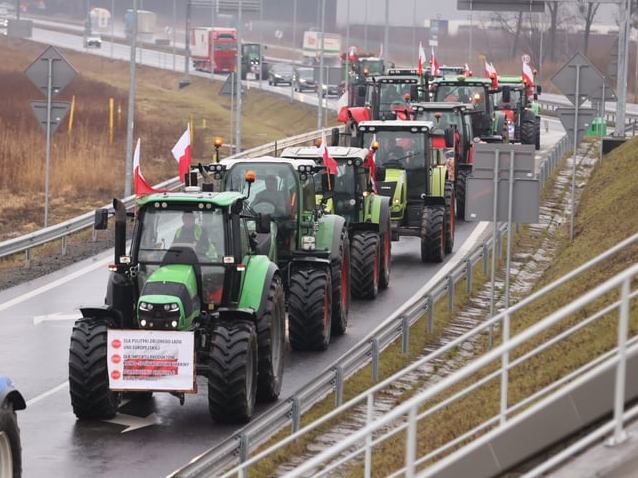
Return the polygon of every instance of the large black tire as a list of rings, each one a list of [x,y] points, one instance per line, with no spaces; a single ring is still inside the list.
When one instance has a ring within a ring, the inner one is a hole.
[[[391,249],[392,235],[390,221],[388,218],[386,226],[382,228],[381,244],[380,246],[381,250],[380,271],[379,284],[379,288],[383,290],[389,286],[391,269]]]
[[[208,374],[208,399],[210,416],[217,422],[224,423],[246,423],[253,415],[256,398],[258,367],[258,343],[255,325],[251,322],[243,320],[218,322],[213,328],[209,356],[210,360]]]
[[[446,181],[445,190],[445,212],[446,216],[445,225],[445,253],[448,254],[453,251],[455,234],[456,206],[456,199],[454,183],[450,181]]]
[[[535,149],[540,151],[541,145],[541,119],[538,115],[535,119],[536,137]]]
[[[445,255],[445,206],[425,206],[422,213],[421,232],[421,258],[422,262],[442,262]]]
[[[20,478],[22,469],[21,462],[21,447],[19,430],[17,422],[17,418],[10,402],[4,404],[0,404],[0,459],[6,454],[10,463],[4,463],[0,462],[0,474],[4,478],[3,471],[10,469],[12,473],[5,478]]]
[[[467,181],[468,176],[470,175],[470,171],[466,169],[457,170],[455,190],[456,196],[456,205],[457,219],[465,221],[465,208]]]
[[[80,419],[108,419],[114,417],[117,412],[120,400],[120,394],[110,390],[107,365],[107,337],[108,327],[106,321],[98,319],[82,319],[75,322],[71,337],[69,356],[69,383],[71,399],[74,414]]]
[[[378,293],[380,280],[380,271],[381,247],[379,234],[369,231],[362,231],[354,234],[351,243],[351,261],[352,273],[351,278],[352,288],[352,292],[355,297],[363,299],[375,299]]]
[[[532,145],[536,145],[536,120],[524,120],[521,124],[521,131],[520,135],[522,144]]]
[[[291,347],[296,350],[325,350],[328,346],[331,336],[332,287],[329,272],[323,269],[315,269],[305,268],[296,270],[290,276],[288,305],[289,339]]]
[[[331,264],[332,304],[332,316],[331,320],[332,334],[337,335],[343,335],[347,329],[348,317],[351,296],[350,289],[350,248],[347,230],[344,228],[341,234],[341,239],[339,245],[339,249]]]
[[[282,384],[284,364],[285,332],[285,303],[283,286],[280,278],[276,275],[271,282],[263,313],[257,322],[258,348],[258,368],[257,401],[268,402],[276,400],[279,396]]]

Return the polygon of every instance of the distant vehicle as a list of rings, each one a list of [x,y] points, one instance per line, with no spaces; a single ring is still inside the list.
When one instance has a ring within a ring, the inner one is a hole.
[[[147,40],[155,33],[156,27],[156,15],[154,12],[145,10],[137,10],[138,23],[138,35]],[[132,9],[128,9],[124,15],[126,37],[130,37],[132,33],[134,23],[133,21],[134,13]]]
[[[243,79],[260,79],[268,75],[268,67],[262,57],[262,49],[266,51],[267,47],[258,43],[242,43],[241,75]],[[261,72],[260,69],[260,59],[261,61]]]
[[[102,44],[101,36],[93,34],[86,37],[84,43],[85,48],[101,48]]]
[[[321,50],[321,32],[311,31],[304,32],[303,45],[303,55],[305,64],[318,64]],[[324,62],[328,62],[329,65],[332,60],[339,60],[341,53],[341,35],[332,33],[325,33],[324,40]]]
[[[343,76],[345,71],[340,67],[329,67],[324,69],[324,81],[322,85],[322,97],[333,96],[341,96],[345,84]]]
[[[20,434],[17,422],[16,411],[21,410],[26,408],[26,403],[22,395],[18,392],[9,378],[0,374],[0,477],[5,478],[20,478],[22,469],[21,462],[21,449]]]
[[[234,72],[236,69],[236,58],[238,50],[237,33],[236,29],[232,28],[211,27],[197,27],[192,29],[190,43],[191,55],[193,63],[193,67],[197,70],[217,73]]]
[[[278,86],[276,85],[282,84],[293,85],[293,79],[294,71],[292,66],[288,64],[280,63],[272,66],[269,73],[269,77],[268,81],[269,85]]]
[[[294,90],[299,92],[308,91],[317,91],[317,83],[315,77],[314,69],[310,67],[299,67],[295,69],[294,78]]]

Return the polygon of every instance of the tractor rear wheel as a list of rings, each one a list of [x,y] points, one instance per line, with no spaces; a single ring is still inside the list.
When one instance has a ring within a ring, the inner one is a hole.
[[[332,289],[329,271],[322,269],[314,269],[307,268],[294,271],[290,277],[288,305],[289,333],[289,339],[291,347],[296,350],[325,350],[328,346],[331,336]]]
[[[390,221],[389,219],[381,237],[381,266],[379,282],[379,289],[385,289],[389,286],[391,266],[391,247],[392,237]]]
[[[285,329],[285,310],[284,289],[280,278],[276,275],[271,282],[263,313],[257,322],[258,348],[258,370],[257,399],[262,402],[269,402],[277,399],[281,391],[284,363]]]
[[[529,145],[536,145],[536,120],[524,120],[521,125],[521,143]]]
[[[456,199],[456,208],[457,218],[460,220],[465,220],[465,204],[467,181],[470,171],[466,169],[458,169],[456,175],[456,183],[455,187]]]
[[[445,212],[446,216],[445,227],[445,252],[448,254],[452,252],[454,246],[456,211],[455,212],[456,204],[456,200],[454,183],[450,181],[446,181],[445,190]]]
[[[341,238],[336,256],[331,265],[332,303],[332,333],[335,335],[343,335],[347,329],[348,315],[351,295],[350,288],[350,248],[347,230],[344,228],[341,234]]]
[[[21,475],[21,447],[19,431],[16,415],[10,402],[4,404],[0,404],[0,476],[8,478],[19,478]]]
[[[422,262],[442,262],[445,255],[445,224],[446,220],[445,213],[445,206],[425,206],[422,213],[421,230],[421,258]]]
[[[81,319],[76,322],[72,331],[69,354],[69,383],[71,399],[74,414],[80,419],[101,419],[114,417],[117,411],[121,394],[110,391],[107,364],[107,338],[108,328],[106,320],[92,319]]]
[[[535,121],[536,137],[535,148],[536,150],[540,150],[541,146],[541,120],[540,116],[536,116]]]
[[[249,421],[253,414],[256,399],[258,364],[258,353],[257,334],[253,323],[245,320],[231,321],[214,324],[209,355],[210,360],[208,374],[208,399],[210,416],[217,422],[224,423],[236,423]]]
[[[380,280],[381,258],[381,247],[378,233],[368,231],[364,231],[353,234],[351,248],[352,280],[352,287],[353,295],[358,298],[369,299],[374,299],[378,293]]]

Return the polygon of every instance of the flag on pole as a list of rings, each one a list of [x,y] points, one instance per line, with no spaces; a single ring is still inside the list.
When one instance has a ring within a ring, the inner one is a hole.
[[[373,191],[377,193],[376,180],[376,157],[375,159],[376,150],[372,147],[376,142],[376,133],[372,139],[368,154],[365,161],[364,166],[370,170],[370,179],[372,186]]]
[[[134,191],[136,196],[141,196],[150,194],[158,192],[163,192],[163,190],[158,190],[150,186],[142,174],[140,164],[140,151],[141,141],[139,137],[134,151],[133,162]]]
[[[172,153],[179,166],[179,176],[181,181],[183,181],[187,173],[189,173],[192,160],[192,153],[191,142],[190,125],[188,123],[187,128],[178,141],[172,149]]]
[[[379,57],[380,59],[384,59],[384,46],[382,42],[380,45],[379,53]]]
[[[439,76],[440,74],[439,67],[439,63],[435,55],[433,47],[432,46],[431,54],[432,52],[431,63],[431,71],[433,76]]]
[[[464,76],[467,77],[472,77],[472,72],[468,64],[466,63],[465,62],[464,69]]]
[[[533,71],[528,62],[523,62],[522,73],[524,83],[529,87],[534,86],[534,76]]]
[[[426,61],[426,55],[423,47],[422,42],[419,42],[418,56],[417,63],[417,71],[419,76],[422,76],[424,72],[424,68]]]
[[[322,130],[320,151],[323,159],[323,163],[326,168],[326,171],[330,174],[337,175],[338,170],[337,166],[337,162],[329,155],[325,133],[325,130]]]

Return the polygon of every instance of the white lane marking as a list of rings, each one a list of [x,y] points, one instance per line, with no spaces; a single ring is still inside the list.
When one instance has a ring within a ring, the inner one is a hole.
[[[33,325],[38,325],[43,322],[52,321],[56,321],[75,320],[80,318],[79,313],[69,314],[64,314],[57,312],[58,313],[44,315],[34,316],[33,321]]]
[[[153,425],[158,425],[162,423],[161,419],[154,413],[152,413],[145,417],[139,417],[121,413],[117,413],[113,419],[106,420],[102,420],[103,422],[126,426],[126,428],[120,432],[125,433]]]
[[[27,408],[42,400],[68,387],[69,384],[67,380],[65,382],[39,395],[31,399],[26,402]]]
[[[0,311],[3,311],[28,300],[50,290],[65,284],[85,274],[105,266],[110,262],[112,262],[112,258],[109,257],[91,264],[68,275],[23,294],[0,304]]]

